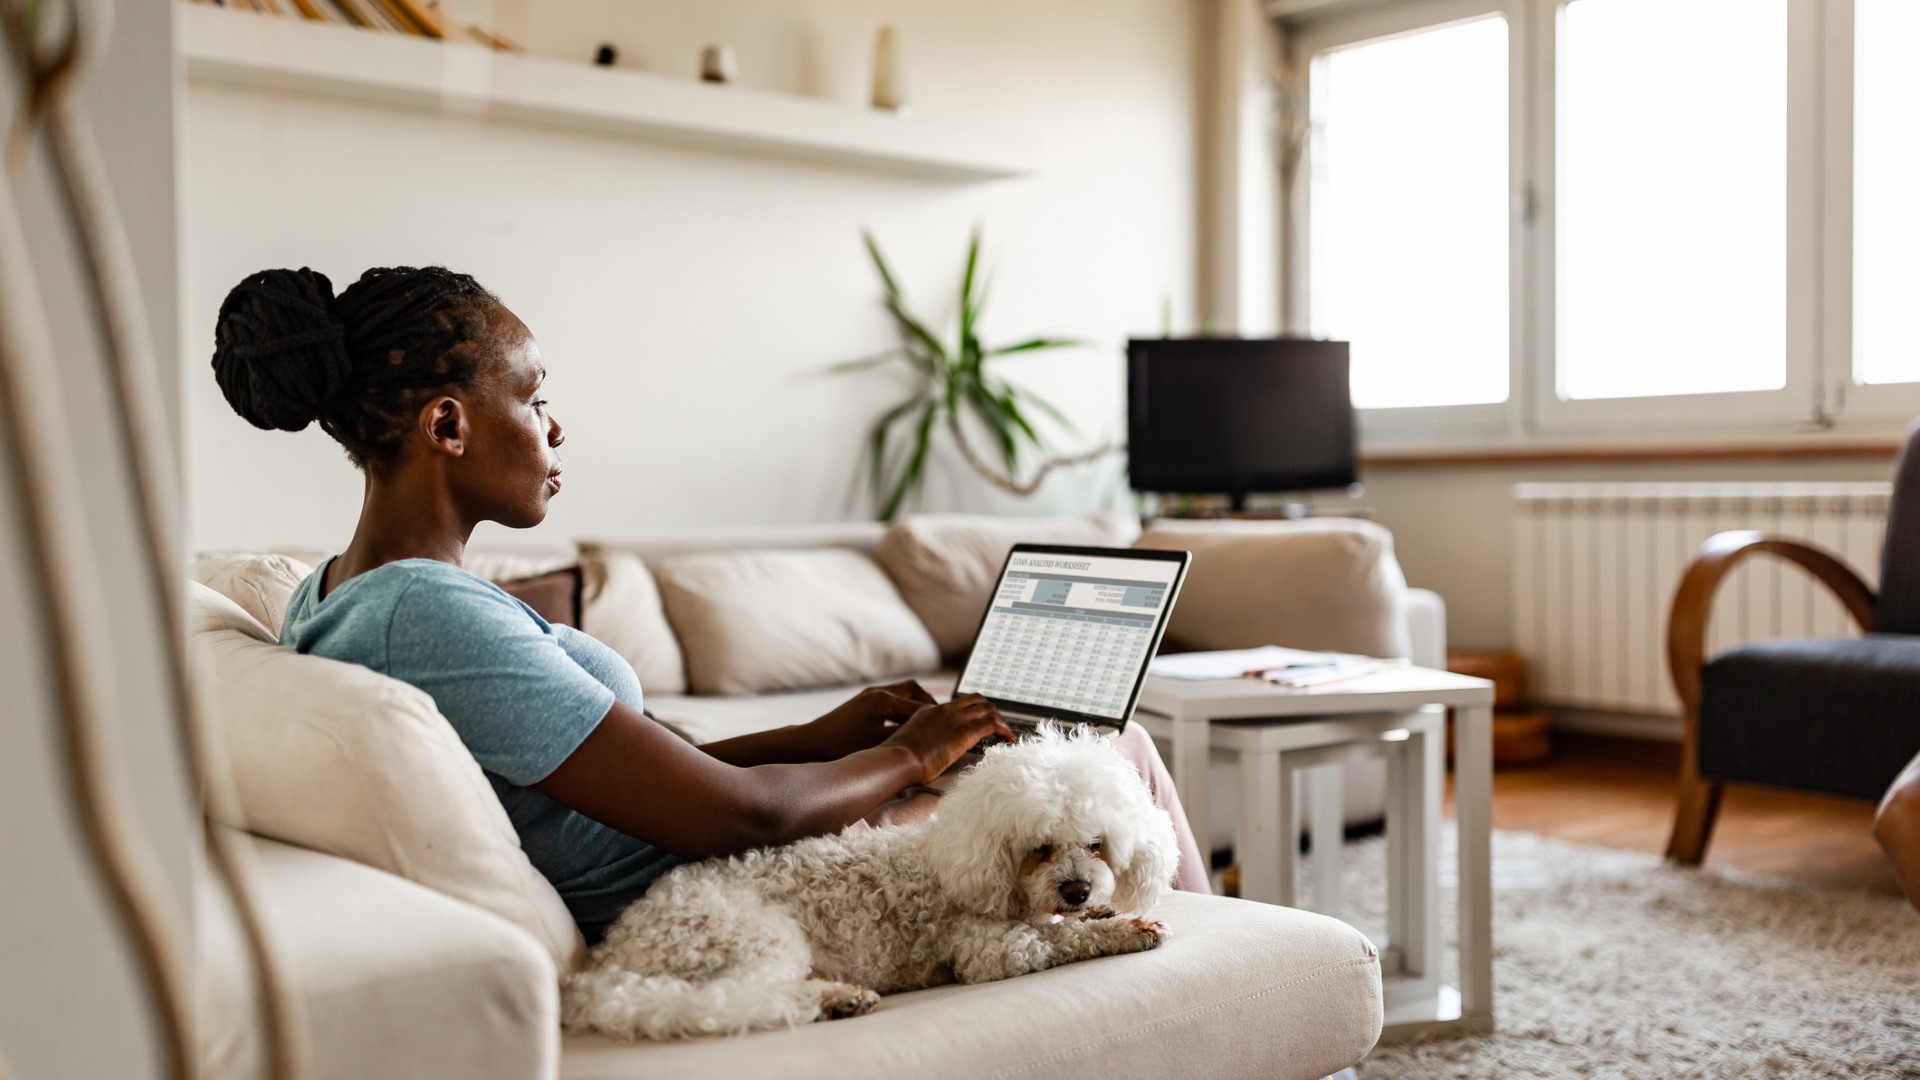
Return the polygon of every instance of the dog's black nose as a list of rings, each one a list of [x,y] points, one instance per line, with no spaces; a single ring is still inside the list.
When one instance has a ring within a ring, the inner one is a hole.
[[[1074,879],[1064,882],[1059,887],[1059,893],[1066,902],[1073,905],[1079,905],[1085,903],[1091,892],[1091,887],[1089,883],[1083,880]]]

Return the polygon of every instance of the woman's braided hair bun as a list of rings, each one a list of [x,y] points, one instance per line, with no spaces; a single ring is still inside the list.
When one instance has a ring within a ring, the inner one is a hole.
[[[298,270],[272,269],[249,275],[227,295],[218,314],[213,362],[216,379],[227,401],[242,418],[259,428],[299,431],[311,424],[346,387],[351,371],[344,324],[335,317],[332,284],[325,275],[304,267]]]
[[[229,293],[218,312],[213,365],[219,386],[234,411],[258,428],[298,431],[315,422],[344,447],[355,466],[375,473],[399,462],[407,431],[420,407],[435,394],[470,386],[490,356],[489,317],[500,301],[470,276],[436,266],[371,268],[336,297],[326,276],[307,268],[266,270],[249,276]]]

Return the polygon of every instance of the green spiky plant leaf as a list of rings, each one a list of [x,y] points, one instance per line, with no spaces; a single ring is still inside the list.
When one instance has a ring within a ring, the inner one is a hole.
[[[976,227],[970,238],[958,294],[957,324],[951,345],[910,310],[897,280],[871,232],[863,233],[864,244],[882,285],[883,302],[902,338],[892,349],[832,366],[831,372],[854,372],[904,362],[924,380],[912,395],[883,414],[867,436],[868,480],[883,520],[891,520],[923,481],[933,432],[943,424],[959,437],[962,423],[977,426],[991,435],[993,450],[1009,475],[1019,468],[1024,459],[1047,449],[1031,415],[1038,411],[1071,432],[1073,426],[1059,409],[1001,376],[989,363],[996,358],[1077,346],[1085,343],[1069,338],[1037,337],[1000,347],[988,347],[978,336],[987,290],[980,262],[980,232]],[[1008,484],[973,458],[975,466],[1004,487]]]

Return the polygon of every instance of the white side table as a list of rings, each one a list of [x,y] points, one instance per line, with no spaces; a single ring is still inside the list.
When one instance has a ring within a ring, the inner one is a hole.
[[[1493,1029],[1490,834],[1492,684],[1485,680],[1422,668],[1402,667],[1319,687],[1291,690],[1252,679],[1189,681],[1149,676],[1134,719],[1173,747],[1172,771],[1195,836],[1209,836],[1208,761],[1213,746],[1237,753],[1241,771],[1236,846],[1241,864],[1243,897],[1295,904],[1294,871],[1297,837],[1293,791],[1297,771],[1310,771],[1313,780],[1307,802],[1313,837],[1314,897],[1307,907],[1338,917],[1342,838],[1340,770],[1345,761],[1380,756],[1388,761],[1388,937],[1382,957],[1386,996],[1386,1040],[1436,1033],[1484,1032]],[[1439,984],[1438,827],[1444,733],[1442,706],[1457,709],[1456,782],[1458,849],[1460,987]]]

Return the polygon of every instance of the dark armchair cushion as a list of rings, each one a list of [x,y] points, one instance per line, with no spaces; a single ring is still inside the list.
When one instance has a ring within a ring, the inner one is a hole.
[[[1875,610],[1874,630],[1887,633],[1920,634],[1920,422],[1916,422],[1909,430],[1896,470],[1884,542],[1880,588]]]
[[[1700,772],[1706,778],[1775,786],[1864,799],[1879,799],[1903,766],[1920,751],[1920,636],[1876,633],[1860,638],[1795,639],[1747,644],[1718,655],[1704,667],[1699,735]]]

